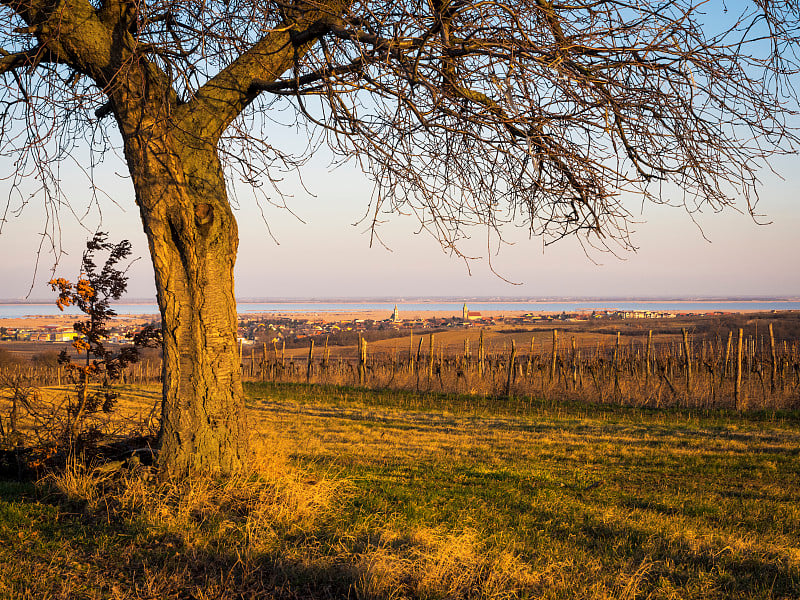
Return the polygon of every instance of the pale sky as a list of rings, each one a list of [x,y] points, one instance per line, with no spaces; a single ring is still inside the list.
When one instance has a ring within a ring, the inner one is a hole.
[[[418,233],[414,219],[398,215],[380,229],[388,250],[379,244],[370,247],[370,237],[364,226],[352,226],[363,216],[372,190],[368,179],[350,164],[332,172],[328,167],[330,156],[320,152],[304,172],[304,181],[314,196],[309,195],[299,186],[290,187],[290,207],[305,223],[277,208],[265,207],[264,214],[279,245],[270,236],[256,203],[243,191],[237,214],[241,240],[236,272],[237,297],[291,297],[295,298],[448,296],[453,297],[641,297],[740,296],[800,297],[800,203],[800,156],[777,157],[771,165],[783,178],[764,169],[758,209],[767,225],[758,225],[744,212],[695,215],[698,225],[680,209],[641,204],[635,196],[626,199],[629,210],[641,220],[632,238],[639,251],[619,256],[595,253],[587,257],[574,237],[544,249],[540,239],[528,240],[523,230],[506,229],[506,237],[515,244],[503,247],[491,262],[499,275],[520,285],[509,284],[489,270],[485,237],[479,232],[468,250],[483,257],[470,263],[471,273],[463,261],[446,255],[428,234]],[[57,275],[75,279],[86,239],[98,228],[109,232],[111,241],[130,239],[140,260],[131,267],[128,298],[154,298],[153,272],[125,164],[107,161],[96,181],[117,203],[104,202],[102,220],[94,206],[85,211],[91,188],[79,168],[64,167],[60,180],[75,214],[62,210],[60,225],[64,248],[69,254],[58,267]],[[36,252],[45,220],[39,197],[34,196],[23,212],[15,213],[21,197],[10,192],[8,183],[0,179],[0,219],[4,198],[12,197],[0,238],[0,299],[53,297],[47,285],[54,257],[43,253],[35,279]],[[290,138],[292,129],[270,132],[271,140],[302,146],[302,138]],[[0,163],[0,173],[7,174],[13,166]],[[32,181],[21,198],[35,189]]]
[[[523,231],[508,229],[508,238],[516,243],[503,247],[491,262],[500,275],[521,285],[512,285],[489,272],[485,238],[476,239],[475,250],[484,257],[471,263],[471,275],[463,261],[447,256],[427,233],[416,234],[415,223],[410,217],[396,217],[382,228],[383,238],[391,251],[380,245],[369,246],[369,235],[364,226],[354,226],[366,208],[372,187],[364,175],[347,165],[331,172],[322,156],[305,171],[305,181],[315,198],[298,189],[289,204],[304,223],[284,211],[269,206],[264,211],[278,244],[270,237],[255,203],[245,192],[240,195],[241,207],[236,211],[240,230],[240,250],[236,271],[237,297],[273,297],[318,298],[343,297],[493,296],[566,297],[800,296],[800,235],[800,205],[800,156],[778,158],[774,164],[785,180],[765,171],[759,210],[771,224],[757,226],[749,216],[732,211],[699,216],[705,237],[685,212],[676,208],[645,206],[642,213],[635,197],[630,199],[629,208],[643,220],[632,238],[640,250],[619,257],[593,252],[591,262],[575,239],[567,239],[543,249],[541,239],[528,240]],[[126,172],[123,164],[106,164],[100,184],[111,191],[118,205],[105,201],[102,225],[95,209],[83,219],[88,230],[99,227],[110,232],[111,240],[130,239],[140,260],[131,267],[128,298],[153,298],[155,292],[147,248],[129,180],[118,174]],[[24,298],[30,289],[43,217],[35,197],[20,215],[9,214],[0,239],[2,287],[0,298]],[[79,256],[90,233],[78,225],[76,217],[64,211],[60,220],[65,247],[70,255],[58,266],[57,274],[72,279],[77,275]],[[90,187],[77,171],[64,170],[63,183],[78,213],[82,212]],[[30,298],[48,298],[52,255],[43,255]],[[9,190],[0,183],[0,192],[6,198]]]

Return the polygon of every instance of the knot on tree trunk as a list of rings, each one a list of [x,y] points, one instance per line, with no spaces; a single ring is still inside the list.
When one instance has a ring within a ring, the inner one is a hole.
[[[213,222],[214,213],[214,209],[212,205],[208,203],[195,204],[194,212],[195,216],[195,224],[202,230],[207,230]]]

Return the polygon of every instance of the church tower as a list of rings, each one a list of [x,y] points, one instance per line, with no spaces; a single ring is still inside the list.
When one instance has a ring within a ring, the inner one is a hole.
[[[462,320],[467,321],[468,321],[469,313],[468,308],[466,303],[464,303],[462,311]]]
[[[399,322],[400,320],[399,311],[397,305],[395,304],[391,319],[392,319],[392,322]]]

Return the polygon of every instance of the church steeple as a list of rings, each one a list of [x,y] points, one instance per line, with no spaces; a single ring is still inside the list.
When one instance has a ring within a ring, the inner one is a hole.
[[[464,303],[462,311],[462,318],[464,321],[468,321],[469,313],[468,308],[466,303]]]

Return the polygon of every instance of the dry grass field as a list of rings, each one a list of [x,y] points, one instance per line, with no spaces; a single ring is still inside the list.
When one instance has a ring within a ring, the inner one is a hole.
[[[230,481],[193,480],[159,485],[141,465],[108,474],[76,467],[34,482],[0,482],[0,598],[797,598],[800,594],[800,420],[796,410],[740,413],[725,410],[653,409],[536,399],[521,405],[510,399],[483,402],[476,396],[284,383],[255,383],[247,386],[255,449],[252,471]],[[158,397],[157,388],[128,387],[117,414],[105,426],[147,429]]]

